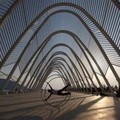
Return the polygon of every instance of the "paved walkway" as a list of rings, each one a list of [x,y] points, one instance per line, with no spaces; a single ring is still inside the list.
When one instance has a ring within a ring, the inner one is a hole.
[[[50,104],[48,105],[43,102],[41,98],[41,93],[21,93],[23,94],[8,95],[0,96],[0,120],[120,120],[120,102],[117,98],[109,97],[104,97],[91,95],[87,94],[79,93],[72,93],[72,94],[68,101],[67,100],[65,101],[63,97],[53,96],[50,98],[49,102]],[[57,104],[57,108],[52,106],[56,106]],[[62,103],[60,102],[61,100],[62,102]]]

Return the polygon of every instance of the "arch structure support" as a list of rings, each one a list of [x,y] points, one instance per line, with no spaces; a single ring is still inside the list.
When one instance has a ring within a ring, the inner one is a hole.
[[[0,91],[9,90],[13,93],[16,88],[20,91],[26,90],[27,91],[36,91],[44,89],[45,83],[48,82],[54,86],[52,87],[61,87],[69,83],[71,85],[69,89],[72,91],[78,91],[90,93],[99,92],[110,92],[113,96],[114,92],[114,87],[118,89],[120,88],[120,22],[120,5],[119,0],[103,0],[105,1],[97,0],[88,0],[86,3],[86,0],[78,0],[80,1],[72,0],[50,0],[50,3],[46,0],[9,0],[6,2],[4,0],[0,2]]]

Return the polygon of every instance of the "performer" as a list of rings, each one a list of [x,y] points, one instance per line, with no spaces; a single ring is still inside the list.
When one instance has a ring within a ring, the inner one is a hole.
[[[71,95],[71,93],[67,91],[63,93],[63,92],[66,88],[70,86],[70,84],[67,84],[66,86],[59,90],[54,90],[48,82],[47,84],[49,85],[50,89],[48,91],[50,94],[44,101],[48,100],[51,96],[52,94],[57,95],[65,96],[66,95]]]

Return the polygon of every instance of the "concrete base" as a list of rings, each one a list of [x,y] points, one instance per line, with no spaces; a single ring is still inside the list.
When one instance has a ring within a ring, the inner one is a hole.
[[[118,98],[108,97],[109,96],[104,97],[87,94],[79,93],[73,93],[68,101],[64,101],[63,97],[61,95],[61,97],[53,95],[49,100],[49,105],[46,104],[42,101],[40,92],[36,92],[38,93],[23,93],[19,94],[3,95],[0,96],[0,120],[120,120],[120,101]],[[63,101],[66,103],[60,105],[60,107],[57,103],[61,102],[59,101]],[[57,107],[53,107],[54,103],[55,105],[57,104],[58,105]]]

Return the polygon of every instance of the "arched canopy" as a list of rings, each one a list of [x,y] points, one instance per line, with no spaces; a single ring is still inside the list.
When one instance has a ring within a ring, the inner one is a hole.
[[[83,0],[79,1],[69,0],[52,0],[48,2],[48,0],[21,0],[8,0],[8,2],[2,1],[0,3],[0,35],[1,39],[0,64],[0,78],[5,79],[0,86],[0,89],[3,91],[9,85],[9,81],[15,81],[11,89],[12,90],[19,86],[19,90],[23,88],[36,90],[41,89],[43,84],[50,76],[54,75],[58,77],[66,83],[66,78],[70,82],[74,88],[80,87],[80,89],[84,91],[84,87],[92,90],[93,87],[97,92],[97,87],[99,87],[103,90],[103,86],[107,86],[112,93],[113,91],[112,86],[116,85],[119,86],[120,84],[120,38],[119,34],[120,28],[120,19],[119,2],[115,2],[114,0],[103,0],[105,1],[97,0],[98,1],[92,0]]]

